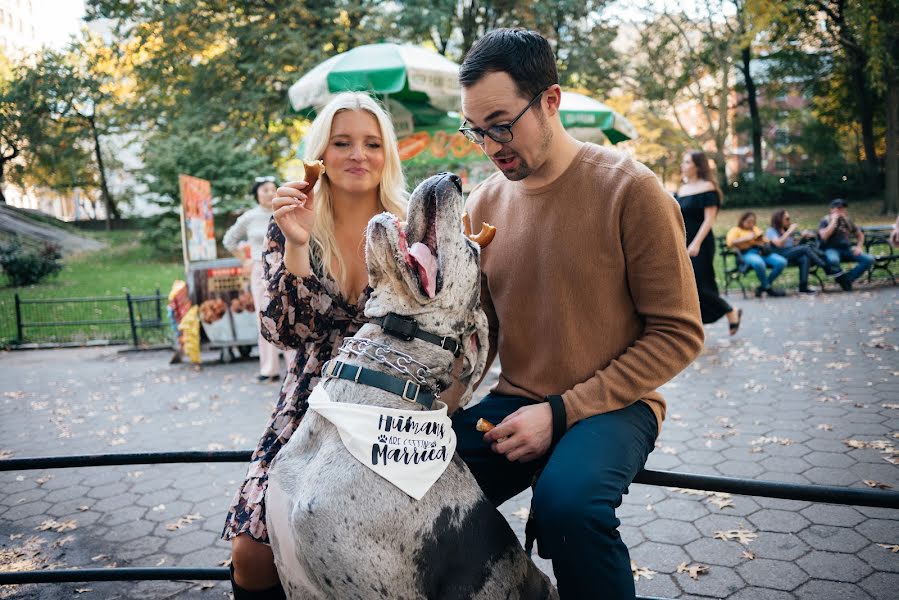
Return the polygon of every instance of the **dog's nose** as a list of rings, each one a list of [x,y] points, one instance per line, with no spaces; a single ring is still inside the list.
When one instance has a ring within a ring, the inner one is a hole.
[[[453,173],[447,172],[443,172],[438,175],[447,177],[456,187],[461,194],[462,191],[461,178]]]

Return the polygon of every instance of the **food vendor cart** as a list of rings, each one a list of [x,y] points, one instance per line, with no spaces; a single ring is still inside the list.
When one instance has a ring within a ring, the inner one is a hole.
[[[184,327],[180,328],[179,342],[182,350],[195,362],[199,362],[199,349],[220,350],[222,361],[229,362],[237,355],[248,357],[258,338],[258,317],[249,288],[249,274],[244,272],[240,261],[237,257],[217,258],[216,244],[212,208],[211,185],[209,181],[181,174],[179,178],[181,197],[181,231],[186,288],[173,288],[169,306],[178,306],[173,312],[173,323],[179,324],[191,306],[196,306],[197,310],[191,319],[199,321],[199,331],[184,331]],[[198,336],[198,348],[189,350],[184,342],[185,337]],[[196,329],[191,321],[190,327]]]

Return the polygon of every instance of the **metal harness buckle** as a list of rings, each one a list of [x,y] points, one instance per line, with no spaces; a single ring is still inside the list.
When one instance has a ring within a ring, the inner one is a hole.
[[[461,353],[461,344],[454,339],[447,336],[444,336],[441,340],[441,348],[453,352],[454,357],[458,357]],[[455,344],[455,348],[451,350],[448,346],[450,341]]]
[[[412,402],[418,402],[418,397],[421,387],[420,385],[410,380],[406,380],[405,385],[403,391],[401,395],[405,400]],[[410,386],[414,386],[414,396],[411,397],[407,395]]]

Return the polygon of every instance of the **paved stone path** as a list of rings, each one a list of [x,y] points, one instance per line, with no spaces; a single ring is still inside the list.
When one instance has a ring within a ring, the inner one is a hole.
[[[729,339],[723,322],[708,327],[706,350],[694,365],[663,388],[669,402],[669,417],[647,467],[687,472],[862,488],[865,480],[899,487],[899,466],[899,428],[899,288],[876,288],[850,294],[830,293],[811,298],[732,300],[746,312],[739,335]],[[899,553],[882,546],[899,545],[899,511],[744,497],[717,497],[634,484],[619,511],[622,533],[639,573],[638,594],[672,598],[893,600],[899,587]],[[255,384],[255,363],[169,365],[167,352],[119,353],[113,348],[94,348],[0,353],[0,458],[85,453],[249,448],[254,445],[276,396],[276,386]],[[0,473],[0,571],[14,568],[132,566],[216,566],[228,557],[228,545],[218,539],[225,509],[246,468],[241,463],[110,467]],[[83,599],[141,598],[145,600],[227,598],[226,582],[110,582],[0,587],[0,598]],[[528,492],[508,501],[501,509],[518,533],[522,535]],[[695,579],[677,570],[681,563],[709,567]],[[716,539],[716,532],[748,532],[745,545],[737,539]]]

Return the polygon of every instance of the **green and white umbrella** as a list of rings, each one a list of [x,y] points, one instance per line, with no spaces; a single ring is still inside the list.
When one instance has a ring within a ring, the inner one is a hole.
[[[622,141],[635,139],[639,136],[633,125],[624,117],[603,103],[584,95],[572,92],[562,91],[560,107],[560,116],[564,127],[575,137],[584,141],[600,142],[604,138],[609,140],[613,145]]]
[[[289,88],[288,96],[293,109],[299,112],[311,112],[323,106],[336,94],[346,91],[368,91],[385,99],[399,136],[411,134],[413,126],[429,125],[444,118],[447,112],[460,110],[460,87],[458,81],[458,65],[438,53],[411,44],[380,43],[361,46],[329,58],[311,70]]]

